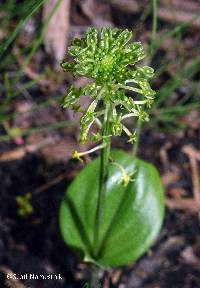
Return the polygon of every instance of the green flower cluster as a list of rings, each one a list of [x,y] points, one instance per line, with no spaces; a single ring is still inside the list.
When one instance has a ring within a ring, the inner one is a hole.
[[[126,30],[123,31],[119,29],[105,28],[101,31],[100,39],[98,39],[98,31],[94,28],[90,28],[87,32],[85,38],[81,39],[74,39],[71,44],[68,50],[70,55],[74,57],[75,62],[64,62],[63,67],[65,70],[70,71],[74,74],[77,75],[77,74],[86,76],[94,79],[98,85],[103,85],[106,83],[111,83],[112,81],[119,82],[123,82],[127,79],[127,75],[129,71],[126,67],[130,64],[134,64],[143,58],[144,58],[144,53],[141,43],[136,43],[130,44],[126,46],[126,43],[130,40],[132,33]]]
[[[85,37],[80,39],[77,38],[73,40],[68,50],[71,60],[64,60],[62,64],[64,71],[70,72],[75,76],[81,75],[89,78],[91,82],[87,85],[78,89],[72,86],[68,88],[67,94],[62,98],[62,108],[71,107],[76,111],[80,111],[78,102],[81,95],[86,95],[91,97],[92,101],[87,110],[83,112],[80,122],[81,131],[80,140],[82,143],[86,142],[89,130],[91,126],[94,122],[98,125],[100,129],[98,133],[91,138],[99,141],[101,138],[101,117],[105,111],[100,107],[104,107],[109,103],[112,112],[109,119],[112,129],[112,135],[116,136],[120,136],[123,130],[128,136],[131,143],[135,138],[135,132],[130,132],[123,124],[124,119],[130,117],[137,117],[142,121],[148,121],[148,115],[145,111],[145,105],[148,109],[152,105],[155,93],[151,88],[148,81],[153,77],[154,73],[153,68],[146,66],[140,67],[135,64],[146,56],[140,42],[128,43],[132,36],[132,32],[115,28],[103,28],[99,34],[96,28],[89,28]],[[133,97],[127,96],[126,91],[133,93]]]

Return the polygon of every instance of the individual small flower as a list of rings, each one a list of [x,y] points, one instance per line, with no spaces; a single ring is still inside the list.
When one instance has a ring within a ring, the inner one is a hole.
[[[81,127],[80,141],[81,143],[85,143],[87,139],[87,135],[89,130],[91,126],[95,120],[95,117],[96,113],[94,112],[97,105],[97,101],[95,99],[90,105],[87,110],[80,119],[80,129]]]
[[[92,133],[91,137],[90,138],[91,141],[94,142],[100,141],[102,139],[102,135],[98,132],[99,133]]]
[[[147,108],[151,108],[152,105],[154,101],[154,97],[148,96],[146,98],[146,104]]]
[[[149,121],[149,117],[147,113],[144,111],[140,109],[138,111],[138,119],[141,121]]]
[[[117,115],[116,109],[113,109],[113,116],[112,121],[113,119],[112,126],[112,132],[114,136],[120,136],[122,132],[122,128],[123,126],[121,120],[122,122],[122,114]]]
[[[110,156],[110,159],[109,159],[112,165],[116,166],[120,171],[121,172],[121,176],[118,182],[118,184],[120,184],[124,186],[125,187],[130,183],[128,182],[133,182],[134,180],[133,176],[134,176],[136,172],[135,170],[130,172],[131,173],[127,173],[127,172],[122,165],[121,166],[118,162],[114,161]]]
[[[135,130],[133,133],[129,135],[129,139],[128,142],[132,144],[134,144],[135,141],[136,143],[137,138],[137,134]]]
[[[81,162],[83,162],[83,158],[82,160],[81,155],[82,157],[81,153],[80,153],[76,150],[72,150],[71,154],[73,159],[76,159],[80,161]]]
[[[134,171],[128,174],[127,173],[123,171],[122,176],[118,182],[118,184],[120,184],[124,186],[125,187],[131,182],[135,181],[134,180],[133,175],[137,172],[135,171]]]
[[[66,108],[73,105],[78,101],[80,96],[82,92],[81,93],[81,89],[76,89],[75,87],[71,86],[70,86],[67,91],[67,94],[66,95],[62,97],[61,102],[61,106],[64,108]]]

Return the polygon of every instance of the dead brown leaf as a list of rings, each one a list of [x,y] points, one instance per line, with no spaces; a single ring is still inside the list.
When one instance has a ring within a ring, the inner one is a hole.
[[[167,3],[169,3],[173,6],[177,8],[175,9],[179,9],[187,11],[195,12],[195,13],[200,9],[200,5],[199,5],[198,1],[189,0],[191,1],[185,0],[169,0],[171,1]]]
[[[178,8],[177,7],[170,2],[170,4],[169,5],[167,0],[167,5],[163,5],[163,3],[159,5],[158,6],[158,18],[171,23],[184,23],[191,20],[194,17],[196,13],[200,8],[199,8],[199,4],[195,3],[194,4],[193,6],[198,8],[193,11],[188,10],[188,8],[181,4],[181,1]],[[150,9],[150,4],[149,6],[147,5],[148,1],[147,2],[143,2],[134,0],[109,0],[110,3],[116,7],[119,8],[123,11],[129,13],[138,13],[142,11],[142,10],[146,8]],[[195,19],[192,24],[193,27],[199,28],[200,26],[200,19]],[[189,2],[187,1],[188,2],[187,7],[189,4]]]
[[[109,0],[110,3],[121,10],[121,11],[128,12],[132,12],[136,13],[140,11],[141,9],[141,3],[137,2],[139,1],[129,0]]]
[[[64,57],[67,45],[67,43],[69,32],[70,20],[69,22],[70,14],[70,0],[62,0],[59,5],[59,6],[51,19],[44,37],[44,42],[46,50],[53,57],[55,61],[55,65],[57,68]],[[51,12],[53,6],[56,4],[57,0],[49,0],[45,2],[43,10],[43,20],[45,21],[48,17]]]
[[[81,7],[85,15],[89,18],[93,25],[97,26],[98,27],[113,26],[113,25],[110,19],[106,19],[106,16],[104,12],[102,10],[101,12],[102,3],[97,5],[96,1],[92,0],[84,0],[80,2],[81,6]],[[108,6],[107,7],[108,9]],[[102,15],[104,16],[101,16]]]
[[[58,162],[66,163],[71,157],[71,153],[72,149],[75,149],[76,145],[75,141],[73,141],[71,137],[68,137],[64,139],[59,141],[60,142],[55,143],[55,145],[47,145],[43,148],[41,149],[41,153],[45,158],[45,159],[49,164],[60,163]]]
[[[195,13],[190,12],[182,10],[176,10],[172,8],[174,7],[167,8],[163,7],[159,7],[158,12],[158,17],[161,19],[171,23],[184,23],[190,21],[195,15]],[[192,26],[198,28],[200,27],[200,20],[198,19],[197,19],[193,21]],[[173,14],[172,12],[173,10]]]
[[[38,143],[36,142],[33,144],[29,145],[25,145],[19,148],[13,150],[0,153],[0,162],[7,162],[11,161],[18,160],[22,159],[27,153],[34,153],[36,152],[43,147],[47,145],[51,145],[53,144],[55,140],[51,137],[47,138],[45,138],[39,142]]]

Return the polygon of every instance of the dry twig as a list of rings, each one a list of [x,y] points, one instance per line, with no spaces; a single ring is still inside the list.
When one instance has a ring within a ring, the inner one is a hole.
[[[27,153],[32,153],[37,151],[43,147],[47,146],[46,145],[53,145],[55,140],[50,137],[42,140],[41,142],[32,144],[30,145],[26,145],[22,147],[15,149],[11,151],[8,151],[0,153],[0,162],[6,162],[10,161],[19,160],[24,157]]]
[[[195,200],[191,199],[178,199],[174,200],[167,198],[165,200],[165,205],[170,209],[176,209],[187,210],[193,213],[199,212],[200,210],[200,206]]]
[[[188,157],[190,162],[191,172],[192,181],[193,185],[193,192],[194,198],[199,207],[200,207],[200,189],[199,175],[198,164],[197,160],[199,160],[199,155],[198,151],[197,151],[190,145],[186,145],[188,146],[184,146],[182,150]],[[199,218],[200,216],[200,208],[199,209]]]

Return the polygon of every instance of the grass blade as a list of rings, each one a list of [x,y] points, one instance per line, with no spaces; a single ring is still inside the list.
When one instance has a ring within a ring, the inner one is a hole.
[[[178,73],[175,77],[169,80],[161,87],[156,96],[156,100],[153,106],[153,110],[165,101],[172,93],[174,91],[179,87],[180,87],[182,83],[185,79],[190,77],[194,75],[195,73],[199,71],[200,67],[200,55],[193,60],[191,64],[182,71]]]
[[[7,50],[10,45],[14,40],[18,34],[20,30],[22,27],[26,22],[40,7],[45,1],[46,0],[36,0],[38,1],[34,1],[32,6],[28,9],[22,18],[18,23],[17,25],[8,38],[8,39],[3,42],[0,46],[0,57],[2,57],[2,56],[6,50]]]

